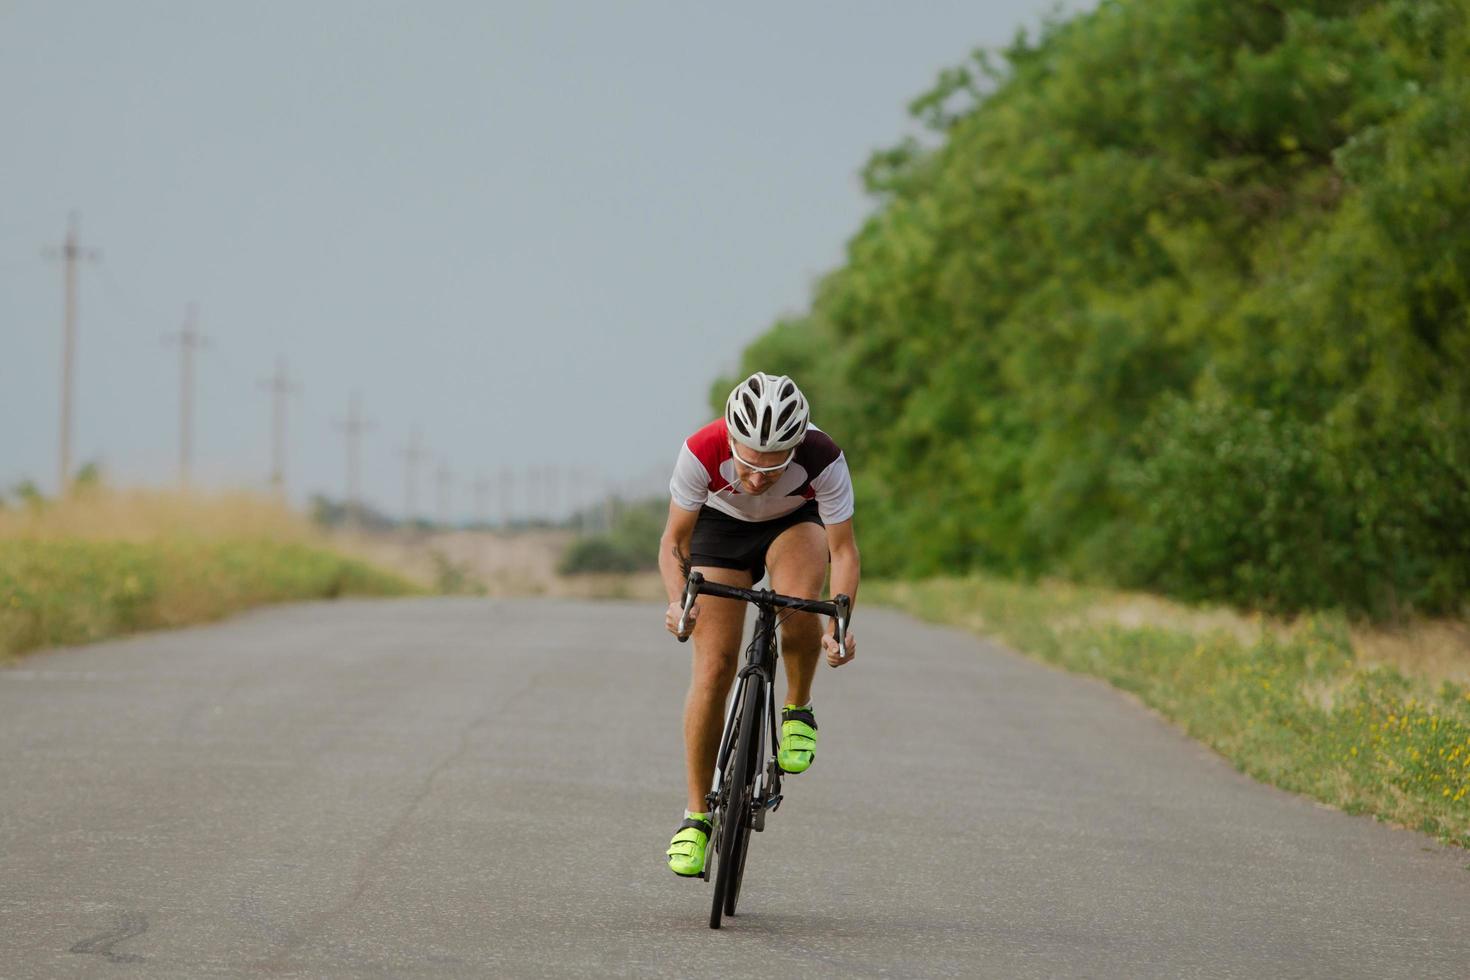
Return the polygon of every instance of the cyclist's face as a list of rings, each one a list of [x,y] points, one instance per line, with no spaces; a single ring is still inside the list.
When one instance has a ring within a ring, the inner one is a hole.
[[[782,451],[761,453],[736,443],[732,440],[730,444],[733,455],[736,473],[742,489],[752,494],[763,493],[776,483],[784,474],[794,453],[790,451]],[[773,471],[763,472],[758,468],[776,467]]]

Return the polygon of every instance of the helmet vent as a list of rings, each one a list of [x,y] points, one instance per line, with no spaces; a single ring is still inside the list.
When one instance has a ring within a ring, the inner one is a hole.
[[[793,382],[788,381],[785,385],[782,386],[779,397],[784,400],[791,398],[795,391],[795,386]]]
[[[770,438],[770,434],[772,426],[772,414],[771,409],[768,405],[761,414],[761,423],[760,438],[763,443],[768,442]]]

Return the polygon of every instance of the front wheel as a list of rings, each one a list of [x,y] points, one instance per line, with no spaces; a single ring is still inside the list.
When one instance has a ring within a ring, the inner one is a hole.
[[[718,862],[709,927],[720,928],[721,913],[733,916],[739,894],[752,822],[752,812],[761,738],[761,714],[765,699],[764,678],[752,674],[745,686],[742,703],[736,706],[738,720],[731,755],[732,760],[724,780],[726,788],[723,807],[717,832],[719,837],[717,852]]]

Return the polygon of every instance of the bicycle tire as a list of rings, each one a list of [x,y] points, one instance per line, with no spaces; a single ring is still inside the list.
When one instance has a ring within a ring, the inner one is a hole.
[[[716,822],[708,845],[712,850],[707,860],[712,869],[706,872],[713,884],[711,910],[708,924],[711,929],[719,929],[724,903],[725,888],[728,884],[728,878],[720,873],[721,863],[725,851],[724,842],[725,825],[732,812],[728,802],[734,792],[732,768],[728,760],[734,757],[733,745],[729,751],[722,776],[717,798],[714,807]],[[734,720],[734,726],[730,739],[738,745],[740,720],[738,714]]]
[[[742,883],[752,826],[755,787],[759,772],[759,759],[762,731],[761,721],[766,697],[763,678],[757,675],[747,685],[741,721],[742,736],[737,748],[733,770],[733,788],[738,795],[738,806],[731,806],[736,818],[729,829],[727,848],[730,864],[730,879],[724,891],[724,913],[734,916]]]

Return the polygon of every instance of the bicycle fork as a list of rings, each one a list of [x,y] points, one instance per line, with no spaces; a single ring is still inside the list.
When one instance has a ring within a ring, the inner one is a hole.
[[[769,722],[770,752],[763,772],[758,778],[752,816],[752,829],[758,832],[763,831],[766,812],[778,810],[783,798],[781,787],[781,771],[776,761],[775,751],[779,743],[779,733],[776,722],[774,694],[774,685],[767,683],[766,716]]]

